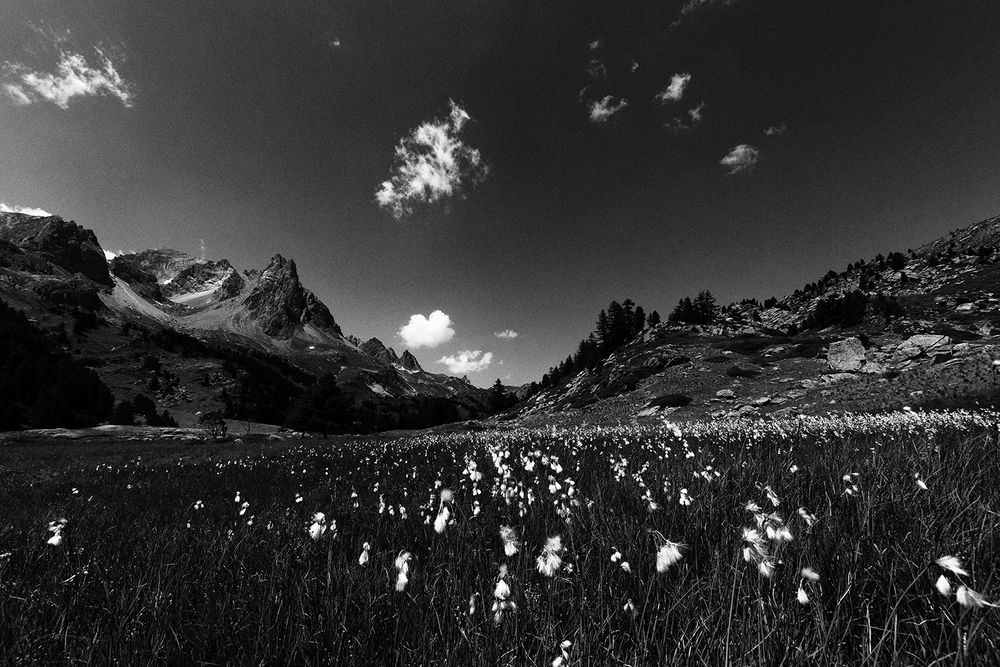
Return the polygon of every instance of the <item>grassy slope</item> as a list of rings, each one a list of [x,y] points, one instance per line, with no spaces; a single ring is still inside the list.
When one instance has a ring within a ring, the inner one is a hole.
[[[997,414],[902,415],[752,422],[691,423],[679,438],[668,428],[540,429],[382,439],[203,445],[110,442],[5,445],[0,498],[8,519],[0,528],[0,655],[3,663],[87,660],[136,664],[152,661],[256,663],[319,662],[350,664],[549,664],[564,639],[573,641],[572,659],[593,664],[721,663],[726,656],[740,664],[928,664],[935,659],[993,665],[1000,659],[1000,620],[995,609],[966,610],[934,592],[937,556],[958,554],[971,572],[961,580],[995,600],[1000,559]],[[750,499],[771,510],[763,485],[773,487],[794,540],[771,550],[777,569],[770,580],[740,558],[741,528],[755,523],[743,506]],[[506,562],[516,612],[496,626],[488,613],[499,565]],[[546,538],[559,532],[564,539],[563,568],[551,580],[537,573],[533,562]],[[663,575],[654,569],[658,538],[650,530],[686,544],[683,561]],[[439,536],[425,522],[438,512],[438,482],[454,490],[453,523]],[[496,532],[502,523],[516,526],[525,540],[521,553],[506,559]],[[403,548],[413,554],[410,584],[403,593],[394,592],[394,559]],[[305,531],[314,510],[337,522],[337,532],[313,543]],[[46,523],[60,515],[70,521],[61,547],[46,546]],[[796,603],[800,566],[814,567],[823,578],[805,586],[811,602]],[[810,530],[794,509],[804,505],[820,519]],[[363,568],[356,561],[364,541],[372,543],[371,562]],[[615,546],[632,567],[629,574],[609,559]],[[858,494],[844,494],[848,472],[858,472]],[[467,461],[474,460],[484,478],[475,485],[468,475]],[[471,594],[479,594],[477,613],[467,614]],[[242,516],[235,494],[250,504]],[[650,513],[646,496],[663,507]],[[693,502],[679,503],[683,487]],[[632,599],[637,616],[622,609]],[[917,472],[930,489],[917,488]]]

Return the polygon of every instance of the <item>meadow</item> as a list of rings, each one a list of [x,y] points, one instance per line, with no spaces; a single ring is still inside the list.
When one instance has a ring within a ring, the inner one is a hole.
[[[386,438],[203,443],[143,442],[5,445],[0,477],[0,663],[464,665],[861,664],[1000,664],[1000,581],[1000,463],[997,412],[905,412],[611,427],[518,428]]]

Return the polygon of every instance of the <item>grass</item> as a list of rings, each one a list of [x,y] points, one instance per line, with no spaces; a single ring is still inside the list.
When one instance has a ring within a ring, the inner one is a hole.
[[[681,426],[505,430],[385,439],[188,444],[171,443],[39,444],[6,446],[0,484],[0,659],[1,663],[398,664],[550,664],[568,639],[570,664],[994,664],[1000,661],[1000,609],[968,609],[935,591],[939,556],[958,555],[970,574],[948,577],[996,601],[1000,561],[998,414],[957,412],[694,423]],[[742,557],[743,528],[757,525],[747,501],[779,515],[794,539],[765,545],[775,573],[768,579]],[[540,574],[534,563],[548,537],[562,535],[562,567],[551,579]],[[490,610],[501,563],[516,609],[496,625]],[[681,542],[683,559],[663,573],[656,570],[656,554],[664,539]],[[454,491],[450,522],[440,535],[432,528],[444,487]],[[499,526],[514,525],[524,544],[512,558],[504,555]],[[394,561],[402,550],[412,554],[408,586],[397,593]],[[316,511],[324,512],[331,528],[315,542],[306,533]],[[60,546],[47,545],[49,521],[68,519]],[[795,599],[805,565],[822,577],[805,583],[806,605]],[[818,519],[810,528],[796,510],[801,506]],[[369,564],[358,564],[364,541],[371,544]],[[631,572],[611,558],[617,548]]]

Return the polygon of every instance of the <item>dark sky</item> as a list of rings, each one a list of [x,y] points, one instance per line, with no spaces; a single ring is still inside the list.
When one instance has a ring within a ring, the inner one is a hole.
[[[628,297],[666,316],[678,298],[708,288],[722,300],[780,295],[859,258],[915,246],[1000,210],[1000,2],[984,1],[711,0],[643,2],[302,0],[129,2],[6,0],[0,4],[1,83],[18,87],[27,97],[0,94],[0,200],[10,205],[42,208],[94,228],[106,249],[127,250],[164,246],[229,259],[239,267],[262,267],[275,252],[296,259],[303,281],[326,302],[345,331],[403,349],[397,332],[413,314],[442,310],[452,319],[455,336],[438,347],[413,350],[427,369],[445,371],[436,360],[463,350],[493,352],[491,366],[470,376],[476,384],[529,382],[572,350],[610,300]],[[456,136],[489,168],[485,178],[397,220],[374,196],[397,164],[396,143],[423,123],[447,119],[451,99],[471,117]],[[80,94],[58,101],[26,86],[27,73],[55,74],[65,54],[80,54],[96,72],[107,57],[129,95]],[[741,143],[759,150],[758,164],[733,175],[719,161]],[[592,122],[587,105],[606,97],[628,104],[603,122]],[[682,72],[692,76],[680,100],[662,103],[654,97]],[[666,127],[703,101],[702,121],[681,129]],[[494,332],[516,329],[517,339],[498,339]]]

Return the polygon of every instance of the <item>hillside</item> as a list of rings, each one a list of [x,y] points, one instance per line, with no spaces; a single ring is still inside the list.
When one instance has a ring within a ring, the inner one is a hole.
[[[645,328],[596,367],[576,372],[553,387],[541,388],[505,417],[531,423],[542,421],[599,422],[654,418],[669,414],[671,419],[898,409],[905,407],[967,407],[997,403],[993,362],[1000,350],[1000,218],[990,218],[912,250],[851,263],[844,271],[833,271],[767,307],[753,299],[719,308],[711,324],[662,323]]]
[[[375,338],[363,345],[352,336],[346,336],[328,307],[301,282],[295,262],[277,253],[263,269],[239,270],[228,261],[199,258],[169,249],[148,250],[107,259],[94,233],[57,216],[43,217],[4,212],[0,217],[0,299],[23,313],[44,331],[71,330],[64,349],[96,372],[120,401],[143,392],[153,397],[159,409],[169,409],[183,425],[196,422],[198,413],[221,410],[234,417],[282,424],[293,401],[323,375],[335,376],[338,388],[354,406],[354,428],[365,428],[357,420],[383,423],[382,414],[408,414],[429,401],[450,407],[441,413],[465,419],[486,413],[488,393],[458,378],[425,371],[408,351],[399,356]]]

